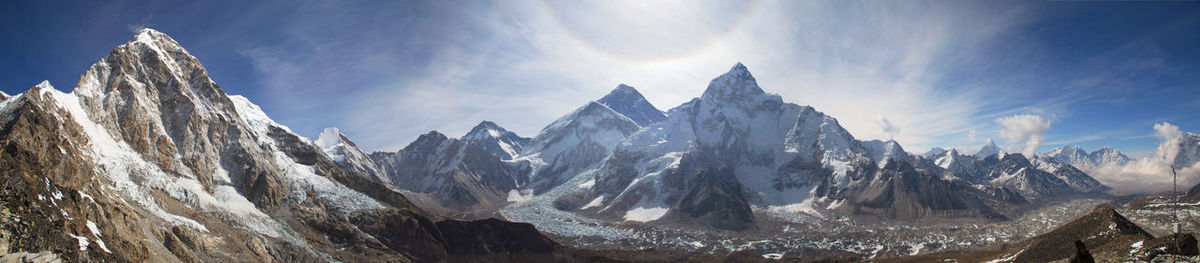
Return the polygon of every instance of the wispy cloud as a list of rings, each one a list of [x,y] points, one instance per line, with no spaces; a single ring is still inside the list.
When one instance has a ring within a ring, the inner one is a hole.
[[[301,5],[285,29],[287,37],[282,44],[250,47],[239,52],[250,58],[265,90],[257,98],[268,112],[284,112],[278,118],[302,133],[314,135],[325,125],[342,127],[368,149],[392,151],[431,129],[457,136],[481,120],[491,120],[529,137],[545,124],[624,82],[638,88],[657,107],[668,109],[701,94],[710,79],[724,72],[733,62],[745,62],[767,92],[779,93],[788,102],[813,106],[833,116],[859,139],[894,139],[915,152],[934,146],[970,147],[979,138],[998,136],[1002,128],[995,119],[1043,109],[1043,116],[1069,117],[1075,106],[1107,98],[1095,89],[1116,90],[1146,72],[1163,70],[1152,42],[1128,45],[1097,55],[1081,65],[1064,66],[1068,61],[1046,61],[1051,57],[1022,27],[1039,20],[1028,6],[971,2],[909,2],[711,1],[595,2],[522,1],[503,3],[395,3],[373,9],[318,2]]]

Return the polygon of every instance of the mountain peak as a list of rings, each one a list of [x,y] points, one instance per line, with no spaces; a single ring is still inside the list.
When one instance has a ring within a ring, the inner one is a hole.
[[[623,83],[621,83],[614,89],[610,92],[610,95],[614,93],[621,93],[630,92],[637,93],[638,91],[633,87]]]
[[[741,98],[748,95],[763,94],[765,93],[758,85],[755,79],[746,66],[738,62],[727,72],[712,80],[702,96],[702,98],[723,98],[734,99]]]
[[[182,49],[176,41],[168,35],[154,29],[148,28],[143,28],[126,44],[139,43],[143,43],[151,46],[160,47],[167,45],[171,46],[172,49],[177,48]]]
[[[491,121],[484,120],[472,128],[472,131],[482,129],[503,129],[497,124]]]
[[[992,139],[988,139],[985,144],[980,150],[976,151],[974,155],[979,158],[983,158],[992,155],[1000,153],[1001,149],[996,145]]]
[[[330,149],[340,144],[357,147],[354,143],[349,140],[344,133],[341,132],[339,128],[333,127],[326,127],[318,137],[315,142],[317,145],[323,149]]]
[[[471,129],[463,138],[468,140],[489,137],[498,138],[509,132],[505,129],[497,124],[493,122],[484,120],[486,121],[482,121]]]
[[[44,80],[34,86],[37,87],[44,89],[54,89],[54,88],[48,80]]]
[[[647,101],[640,92],[633,87],[625,84],[620,84],[607,95],[596,101],[596,102],[608,107],[614,111],[631,119],[640,126],[646,126],[663,120],[666,118],[665,114]]]
[[[730,69],[730,72],[735,72],[749,74],[748,68],[742,63],[739,61],[740,62],[736,62],[734,66]]]
[[[514,158],[522,151],[525,145],[529,142],[530,138],[521,137],[493,122],[489,121],[482,121],[461,138],[462,140],[470,142],[482,148],[492,154],[502,159],[506,160]]]

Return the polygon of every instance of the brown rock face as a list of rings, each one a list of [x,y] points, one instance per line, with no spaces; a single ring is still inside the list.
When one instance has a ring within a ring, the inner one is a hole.
[[[82,77],[74,92],[91,119],[128,144],[147,160],[156,164],[166,172],[194,176],[207,189],[212,187],[213,174],[219,169],[228,170],[237,188],[259,206],[276,207],[286,185],[281,183],[280,169],[271,161],[271,156],[249,135],[250,131],[242,125],[232,101],[208,76],[206,71],[199,61],[168,36],[153,30],[144,30],[128,43],[117,47],[105,58],[91,67]]]
[[[436,262],[450,260],[520,260],[528,258],[508,256],[546,251],[547,239],[530,226],[497,221],[481,225],[449,223],[454,231],[444,232],[403,196],[364,173],[341,168],[312,143],[275,124],[238,110],[240,106],[209,79],[202,65],[167,36],[148,29],[92,67],[72,94],[61,93],[44,83],[0,103],[0,247],[0,260],[134,262]],[[513,244],[508,235],[536,242]],[[473,252],[462,257],[451,253],[460,250]],[[460,249],[468,244],[481,249]]]

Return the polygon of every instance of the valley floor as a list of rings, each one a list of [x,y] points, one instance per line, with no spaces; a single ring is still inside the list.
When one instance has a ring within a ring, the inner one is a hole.
[[[560,243],[573,247],[598,250],[636,250],[655,249],[720,254],[746,250],[766,258],[882,258],[908,256],[945,251],[1004,249],[1007,244],[1047,232],[1064,223],[1092,211],[1097,206],[1111,201],[1100,199],[1085,199],[1052,203],[1024,213],[1022,217],[1007,221],[949,220],[909,222],[883,221],[819,215],[783,216],[767,210],[756,210],[757,228],[739,232],[702,229],[677,225],[626,223],[609,223],[553,208],[553,200],[560,196],[584,189],[576,186],[585,182],[590,173],[583,173],[557,188],[528,200],[509,205],[500,212],[507,220],[531,223]]]

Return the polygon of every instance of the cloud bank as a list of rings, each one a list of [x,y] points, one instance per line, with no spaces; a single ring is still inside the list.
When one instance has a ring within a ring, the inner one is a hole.
[[[1182,163],[1176,162],[1176,158],[1181,154],[1181,146],[1186,137],[1184,132],[1174,125],[1164,122],[1153,125],[1156,135],[1162,141],[1153,155],[1137,159],[1125,165],[1110,165],[1096,168],[1091,171],[1086,171],[1092,176],[1106,185],[1113,188],[1113,192],[1117,194],[1138,193],[1159,193],[1172,190],[1173,177],[1172,172],[1173,166],[1178,177],[1178,186],[1181,193],[1189,189],[1200,181],[1200,162],[1194,163]]]
[[[1041,116],[1028,114],[1021,114],[1012,116],[999,118],[994,121],[1002,127],[998,135],[1016,144],[1023,145],[1020,152],[1026,156],[1034,156],[1045,140],[1044,133],[1049,129],[1051,124],[1049,120],[1044,120]]]

